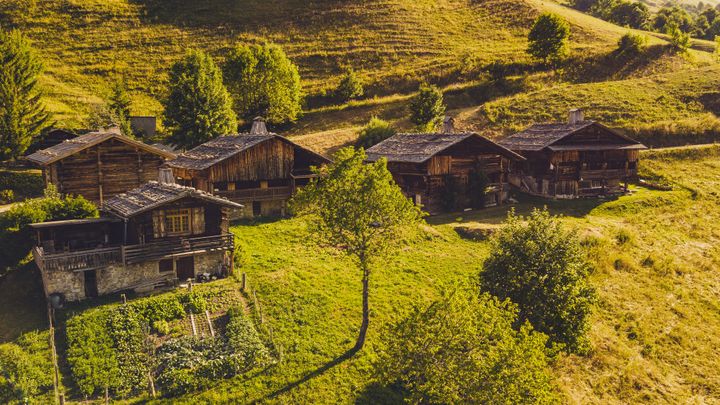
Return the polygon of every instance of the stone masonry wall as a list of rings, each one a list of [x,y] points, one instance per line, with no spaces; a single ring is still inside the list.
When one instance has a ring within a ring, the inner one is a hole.
[[[75,301],[85,299],[84,280],[84,276],[82,272],[50,271],[42,271],[42,277],[45,290],[48,295],[56,293],[62,293],[67,301]]]

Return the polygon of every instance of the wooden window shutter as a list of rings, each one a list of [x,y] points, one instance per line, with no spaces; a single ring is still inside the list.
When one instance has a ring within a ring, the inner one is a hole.
[[[157,210],[153,212],[153,230],[154,238],[161,238],[166,235],[165,226],[165,216],[163,210]]]
[[[192,209],[192,230],[194,235],[205,233],[205,222],[204,207],[196,207]]]

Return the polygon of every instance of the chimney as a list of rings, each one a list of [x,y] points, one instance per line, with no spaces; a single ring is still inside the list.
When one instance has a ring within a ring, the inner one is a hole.
[[[168,167],[161,167],[159,170],[158,182],[162,184],[175,184],[175,178],[173,174],[172,169]]]
[[[582,110],[580,109],[573,109],[569,111],[569,117],[568,121],[569,125],[575,125],[580,123],[584,121],[584,115]]]
[[[442,133],[446,134],[450,134],[455,133],[455,129],[454,125],[455,121],[453,117],[447,116],[444,119]]]
[[[251,135],[267,135],[268,133],[266,126],[265,119],[262,117],[256,117],[253,121],[253,123],[250,132]]]

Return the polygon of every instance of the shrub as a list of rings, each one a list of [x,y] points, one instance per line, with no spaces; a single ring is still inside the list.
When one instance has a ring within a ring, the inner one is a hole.
[[[395,129],[387,122],[376,117],[372,117],[366,126],[360,131],[356,145],[357,147],[361,147],[367,149],[391,137],[396,134]]]
[[[549,335],[551,341],[566,345],[566,350],[586,354],[588,347],[585,333],[589,326],[588,319],[595,297],[594,290],[587,281],[591,268],[582,251],[577,235],[565,229],[559,219],[550,215],[547,210],[536,210],[527,219],[510,212],[506,223],[493,238],[491,254],[484,264],[481,280],[482,289],[502,299],[509,299],[518,305],[521,322],[529,321],[535,329]]]
[[[684,32],[676,26],[673,26],[668,29],[667,33],[670,37],[669,41],[672,48],[678,52],[682,53],[687,52],[691,44],[691,39],[690,34]]]
[[[445,111],[445,107],[443,103],[443,94],[437,87],[430,85],[424,84],[420,86],[418,94],[413,97],[410,101],[411,122],[416,125],[420,131],[434,131],[444,118]]]
[[[346,102],[363,96],[364,92],[363,84],[352,69],[347,69],[338,86],[335,91],[335,95],[337,99],[343,102]]]
[[[31,172],[18,171],[0,170],[0,189],[7,190],[12,190],[16,196],[20,196],[26,198],[33,198],[42,196],[45,185],[41,176],[35,173]]]
[[[0,204],[8,204],[13,202],[15,198],[15,196],[13,190],[7,189],[3,190],[0,190]]]
[[[527,323],[518,330],[512,329],[516,319],[516,308],[508,301],[502,302],[488,294],[477,295],[468,288],[462,288],[448,294],[424,308],[416,308],[405,318],[387,328],[384,334],[384,346],[380,348],[376,367],[382,382],[389,386],[400,387],[408,403],[496,403],[500,400],[504,403],[551,403],[559,401],[552,382],[545,345],[547,337],[540,333],[535,333]]]
[[[644,52],[647,44],[647,37],[629,32],[624,35],[621,38],[618,42],[618,47],[615,54],[622,56],[636,56]]]

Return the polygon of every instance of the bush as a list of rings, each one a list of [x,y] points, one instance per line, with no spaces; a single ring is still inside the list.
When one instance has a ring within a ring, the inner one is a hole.
[[[645,51],[647,43],[647,37],[629,32],[624,35],[621,38],[618,42],[618,47],[615,54],[622,56],[636,56],[641,54]]]
[[[687,52],[691,44],[691,39],[690,34],[684,32],[676,26],[673,26],[668,29],[667,33],[670,37],[669,41],[672,48],[678,52],[683,53]]]
[[[13,202],[15,198],[15,196],[13,190],[7,189],[3,190],[0,190],[0,204],[8,204]]]
[[[588,345],[585,334],[589,326],[588,318],[595,299],[594,290],[587,281],[591,268],[581,249],[580,243],[575,233],[565,230],[559,219],[550,215],[547,210],[536,210],[527,219],[510,213],[506,223],[493,238],[491,254],[484,264],[481,280],[482,289],[502,299],[509,299],[518,305],[521,322],[529,321],[535,329],[549,335],[551,341],[566,345],[566,350],[579,353],[587,353]]]
[[[424,84],[419,87],[418,94],[413,97],[410,101],[411,122],[421,131],[426,131],[433,132],[442,121],[445,113],[445,107],[443,103],[443,94],[437,87],[430,85]]]
[[[43,191],[45,186],[44,182],[41,176],[32,172],[18,171],[0,170],[0,189],[5,190],[12,190],[15,195],[25,198],[35,198],[43,195]]]
[[[376,117],[372,117],[368,123],[360,132],[356,143],[356,147],[361,147],[367,149],[395,135],[396,133],[395,129],[387,122]]]
[[[477,295],[468,288],[462,288],[448,294],[424,308],[416,308],[404,319],[386,329],[376,365],[381,381],[390,387],[400,387],[408,403],[553,403],[559,401],[552,382],[545,345],[547,337],[540,333],[535,333],[529,325],[524,325],[518,330],[512,329],[516,319],[516,309],[509,301],[502,302],[488,294]]]
[[[363,96],[364,92],[363,84],[352,69],[348,69],[345,73],[335,91],[335,95],[337,99],[343,102],[346,102]]]

